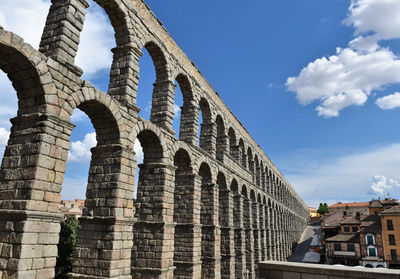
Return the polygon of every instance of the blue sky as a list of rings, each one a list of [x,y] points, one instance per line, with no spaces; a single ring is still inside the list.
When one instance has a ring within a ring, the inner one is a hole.
[[[147,0],[146,2],[166,27],[176,42],[195,64],[233,112],[306,202],[315,206],[320,202],[353,201],[364,201],[389,194],[398,199],[400,192],[400,130],[397,123],[400,115],[400,72],[400,62],[397,56],[400,50],[400,5],[398,0],[311,0],[249,1],[223,0],[219,1]],[[91,3],[76,63],[86,71],[84,77],[101,89],[107,91],[111,49],[115,45],[111,26],[100,8],[95,4]],[[62,198],[84,197],[90,154],[87,149],[96,142],[90,121],[77,111],[72,119],[78,127],[73,131],[71,151]],[[38,0],[7,0],[0,2],[0,25],[21,35],[37,48],[50,1]],[[140,61],[141,73],[137,103],[142,109],[141,115],[148,120],[152,86],[156,77],[150,56],[146,52]],[[3,76],[0,83],[5,92],[1,94],[0,127],[0,149],[3,150],[9,127],[7,120],[16,110],[16,98],[7,80]],[[182,104],[181,96],[176,102],[178,106]]]

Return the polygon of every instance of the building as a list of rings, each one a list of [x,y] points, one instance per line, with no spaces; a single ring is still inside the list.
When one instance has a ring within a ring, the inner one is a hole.
[[[369,215],[369,207],[370,203],[368,202],[363,202],[343,203],[339,202],[337,203],[329,206],[328,208],[329,212],[333,212],[342,213],[343,216],[350,216],[354,217],[363,215],[365,216]]]
[[[382,231],[381,220],[379,216],[375,215],[370,215],[362,220],[361,225],[361,229],[359,235],[360,242],[361,256],[360,265],[364,267],[375,268],[388,268],[384,258],[384,252],[382,236]]]
[[[329,238],[325,240],[326,256],[328,264],[341,264],[351,266],[358,266],[361,258],[361,253],[359,236],[358,232],[360,228],[361,223],[360,219],[352,217],[347,217],[342,219],[340,223],[340,230],[339,234]]]
[[[82,216],[82,211],[84,207],[85,200],[81,199],[77,199],[73,200],[62,200],[60,201],[59,210],[64,216],[65,218],[68,216],[73,215],[78,218]]]
[[[333,211],[324,215],[321,224],[322,231],[325,238],[326,259],[329,264],[342,264],[352,266],[360,265],[364,267],[375,268],[393,268],[400,267],[400,262],[397,262],[397,255],[400,251],[400,247],[396,247],[396,239],[400,233],[400,206],[397,200],[391,199],[383,200],[372,200],[368,203],[359,203],[345,204],[339,203],[333,206]],[[368,204],[367,211],[365,208],[365,204]],[[398,225],[398,232],[394,229]]]
[[[320,217],[321,215],[319,214],[317,209],[312,207],[308,206],[308,213],[310,218]]]
[[[384,256],[385,260],[390,268],[400,269],[400,259],[398,255],[400,254],[400,204],[381,212],[379,215],[381,216],[382,229],[382,233],[384,252]]]

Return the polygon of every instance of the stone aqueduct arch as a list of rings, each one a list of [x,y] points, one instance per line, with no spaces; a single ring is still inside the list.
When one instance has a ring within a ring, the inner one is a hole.
[[[70,143],[70,135],[74,125],[69,121],[74,109],[79,108],[89,116],[96,131],[97,145],[92,151],[84,213],[80,223],[71,278],[256,278],[256,262],[264,260],[285,260],[290,255],[293,243],[298,241],[307,221],[306,205],[214,91],[194,65],[179,48],[165,29],[142,0],[95,0],[108,14],[115,31],[116,44],[107,95],[80,78],[83,71],[73,64],[88,4],[85,0],[53,0],[38,52],[12,32],[0,29],[0,68],[7,74],[17,93],[19,104],[17,117],[13,118],[10,139],[6,148],[0,171],[0,278],[53,278],[61,216],[57,211]],[[142,48],[146,48],[152,57],[156,71],[151,119],[147,121],[139,118],[136,103],[136,93],[140,74],[138,64]],[[179,140],[174,136],[172,128],[175,80],[180,84],[184,101],[182,112]],[[144,150],[144,161],[141,165],[136,207],[133,203],[136,160],[133,145],[138,138]],[[204,114],[198,145],[199,113]]]

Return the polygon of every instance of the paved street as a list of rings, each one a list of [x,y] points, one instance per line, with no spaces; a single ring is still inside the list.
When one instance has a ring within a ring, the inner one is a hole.
[[[315,235],[318,235],[318,230],[319,226],[314,226],[308,225],[302,237],[302,239],[297,247],[295,252],[289,259],[290,262],[303,262],[304,257],[307,252],[308,252],[308,248],[309,248]]]

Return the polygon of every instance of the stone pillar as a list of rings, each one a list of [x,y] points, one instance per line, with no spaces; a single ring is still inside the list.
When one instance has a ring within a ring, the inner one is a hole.
[[[175,92],[176,86],[174,81],[168,80],[161,81],[157,81],[154,85],[154,89],[153,93],[151,115],[150,120],[159,126],[164,128],[168,131],[173,133],[172,127],[174,116],[174,103]]]
[[[198,106],[194,102],[186,103],[184,99],[184,104],[181,108],[181,119],[180,126],[179,139],[191,145],[196,146],[198,145],[198,130],[199,114],[200,110]]]
[[[175,174],[174,216],[174,220],[176,223],[174,241],[174,265],[176,268],[174,272],[174,278],[186,279],[201,278],[201,236],[200,211],[201,176],[193,174],[192,170],[187,170],[185,171],[180,171]]]
[[[254,252],[254,237],[252,227],[252,217],[251,202],[252,201],[245,197],[244,202],[244,206],[243,210],[244,218],[245,224],[244,222],[245,230],[245,238],[246,260],[246,274],[248,274],[249,278],[255,278],[255,273]]]
[[[57,254],[57,245],[59,240],[60,222],[63,216],[58,213],[62,183],[68,154],[70,133],[74,125],[59,118],[35,113],[22,115],[11,119],[12,127],[9,141],[4,153],[0,174],[0,278],[55,278],[54,270]]]
[[[265,261],[267,252],[266,249],[267,242],[266,241],[266,223],[267,221],[265,213],[265,206],[264,204],[260,204],[259,207],[259,211],[260,215],[259,218],[260,238],[261,259],[261,261]]]
[[[201,241],[202,253],[202,263],[201,278],[221,278],[221,264],[220,247],[221,243],[220,236],[220,230],[218,216],[219,207],[218,188],[216,184],[202,184],[201,205],[201,211],[202,237]]]
[[[174,252],[174,225],[173,220],[174,186],[174,177],[175,167],[159,163],[148,163],[139,165],[140,169],[137,198],[137,204],[136,215],[137,221],[134,225],[134,230],[132,256],[132,278],[172,278],[174,270],[173,264]],[[157,251],[153,254],[151,251]]]
[[[261,242],[260,235],[260,228],[259,226],[260,220],[259,205],[255,200],[252,204],[252,225],[254,241],[254,260],[255,264],[256,264],[261,261],[261,249],[260,240]]]
[[[267,205],[266,207],[266,238],[267,250],[266,254],[267,256],[267,260],[272,260],[272,233],[271,229],[272,225],[272,218],[271,207],[270,209]]]
[[[222,189],[220,192],[219,201],[220,199],[219,211],[219,215],[221,230],[221,278],[230,279],[235,279],[235,260],[234,227],[233,212],[234,204],[232,192]]]
[[[74,72],[78,76],[82,76],[82,70],[73,64],[77,53],[80,40],[80,34],[83,28],[86,14],[86,9],[90,6],[86,0],[53,0],[48,14],[45,27],[41,39],[39,51],[47,56],[52,58],[65,66]]]
[[[136,163],[134,152],[129,148],[115,144],[110,144],[91,148],[92,154],[85,205],[83,216],[79,218],[79,226],[71,273],[68,278],[131,278],[131,255],[133,232],[133,186]]]
[[[207,152],[213,157],[217,156],[216,155],[216,144],[215,146],[217,132],[215,123],[202,123],[201,125],[200,140],[200,147]]]
[[[112,49],[113,55],[113,62],[111,66],[108,94],[112,96],[124,105],[132,108],[138,112],[140,109],[136,105],[136,101],[139,78],[139,58],[143,55],[142,51],[135,47],[129,46],[118,46]]]
[[[225,135],[221,135],[223,136],[217,136],[216,139],[216,159],[222,162],[224,161],[224,155],[227,154],[228,154],[228,137]]]
[[[276,212],[274,208],[273,208],[271,212],[272,219],[271,234],[272,240],[271,238],[272,254],[272,260],[278,260],[278,253],[277,249],[278,245],[277,240],[277,229],[276,216]]]
[[[245,246],[245,241],[244,218],[244,213],[243,215],[244,205],[243,196],[237,193],[234,197],[234,216],[235,238],[234,242],[235,246],[235,278],[244,278],[246,269]]]
[[[239,146],[237,145],[233,146],[230,146],[230,154],[235,161],[239,164],[240,164],[240,153]]]

